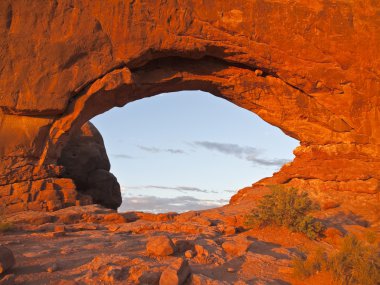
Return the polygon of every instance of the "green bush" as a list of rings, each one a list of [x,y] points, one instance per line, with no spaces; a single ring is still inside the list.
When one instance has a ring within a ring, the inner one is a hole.
[[[257,226],[261,227],[269,225],[285,226],[291,230],[297,232],[301,232],[307,235],[311,239],[315,239],[319,237],[325,228],[322,223],[316,221],[312,216],[308,215],[309,212],[318,208],[311,200],[306,192],[302,192],[299,195],[297,190],[293,188],[284,188],[276,186],[277,187],[272,187],[272,192],[268,195],[264,196],[257,208],[253,210],[251,214],[246,217],[246,226],[251,227]]]
[[[344,285],[360,284],[361,285],[373,285],[380,284],[380,256],[379,249],[372,246],[366,246],[353,235],[349,235],[343,239],[343,243],[339,252],[332,256],[329,260],[328,268],[332,273],[335,279],[339,284]]]

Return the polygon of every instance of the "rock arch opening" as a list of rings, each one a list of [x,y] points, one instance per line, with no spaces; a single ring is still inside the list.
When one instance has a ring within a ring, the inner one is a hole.
[[[275,1],[248,1],[242,6],[240,1],[216,1],[213,9],[206,9],[196,1],[187,1],[185,5],[170,1],[151,6],[148,1],[141,1],[134,5],[125,5],[122,0],[101,4],[78,1],[73,5],[46,5],[41,1],[33,1],[33,8],[12,2],[13,19],[11,24],[7,12],[1,15],[0,33],[3,34],[0,89],[0,174],[1,197],[6,209],[46,209],[46,200],[62,199],[54,205],[75,203],[75,188],[63,199],[52,192],[61,187],[39,186],[55,182],[72,186],[68,180],[60,181],[60,168],[57,162],[62,150],[75,132],[91,118],[116,106],[165,92],[184,90],[201,90],[209,92],[257,114],[263,119],[301,142],[295,153],[296,159],[274,176],[269,182],[325,191],[350,191],[374,194],[379,191],[380,169],[379,78],[377,70],[379,65],[378,32],[376,5],[369,5],[368,11],[363,14],[362,4],[357,1],[348,4],[342,2],[330,7],[313,3],[296,3],[289,5]],[[2,10],[6,11],[9,3],[2,0]]]
[[[357,139],[357,135],[343,119],[321,105],[314,97],[283,79],[273,71],[250,64],[244,64],[208,56],[204,56],[200,58],[164,57],[141,62],[133,62],[128,68],[126,64],[119,65],[84,85],[76,89],[63,112],[52,119],[48,119],[48,125],[44,126],[39,125],[44,119],[28,119],[28,124],[32,123],[37,125],[28,129],[28,140],[24,138],[7,146],[8,149],[20,149],[32,146],[31,155],[24,159],[16,156],[16,162],[22,160],[15,170],[11,167],[14,160],[6,159],[3,173],[7,184],[17,183],[17,187],[24,187],[26,192],[33,188],[32,182],[37,180],[36,185],[45,179],[51,177],[62,177],[58,162],[61,156],[62,151],[83,125],[97,115],[105,112],[114,107],[120,107],[131,102],[163,93],[184,90],[203,90],[259,115],[265,121],[280,128],[284,133],[300,141],[300,145],[294,152],[296,159],[291,163],[286,165],[273,176],[259,182],[263,184],[285,184],[306,189],[352,191],[377,193],[378,187],[376,161],[366,162],[357,157],[364,157],[373,146],[361,145],[358,153],[356,144],[348,143]],[[44,203],[40,204],[39,200],[53,199],[52,209],[81,202],[81,197],[75,194],[76,189],[70,186],[70,194],[55,193],[46,197],[38,193],[32,196],[38,201],[31,200],[20,204],[23,209],[30,204],[47,208]],[[99,199],[94,200],[99,203],[108,198],[102,195],[110,195],[114,201],[107,207],[118,208],[122,197],[117,189],[119,186],[116,181],[111,188],[116,190],[107,194],[102,192]],[[97,184],[107,183],[116,180],[106,169]],[[359,162],[366,165],[365,172],[356,167]],[[18,186],[21,176],[21,181],[32,181],[22,186]],[[30,134],[37,130],[39,134],[34,137]],[[338,162],[340,171],[336,171]],[[52,185],[58,189],[63,187]],[[244,192],[240,198],[244,200]],[[35,140],[29,141],[30,136]],[[340,156],[345,152],[345,157]]]
[[[226,204],[232,195],[238,190],[278,171],[282,165],[294,158],[292,151],[299,143],[284,134],[278,129],[266,123],[254,114],[208,93],[199,91],[182,91],[156,96],[128,104],[122,108],[116,108],[90,120],[102,134],[112,166],[111,172],[116,176],[120,184],[124,200],[120,210],[139,210],[160,212],[194,210],[218,206]],[[97,168],[110,169],[104,158],[92,158],[93,164],[88,159],[95,151],[89,152],[88,140],[83,146],[84,154],[74,159],[68,155],[68,159],[63,164],[69,168],[73,168],[75,173],[92,172]],[[81,149],[79,141],[74,141],[64,153],[76,152]],[[102,152],[101,144],[96,143],[96,150]],[[83,177],[75,177],[82,184]],[[83,167],[83,159],[89,164]],[[95,189],[94,183],[89,183],[92,189]],[[82,164],[82,170],[78,169]]]

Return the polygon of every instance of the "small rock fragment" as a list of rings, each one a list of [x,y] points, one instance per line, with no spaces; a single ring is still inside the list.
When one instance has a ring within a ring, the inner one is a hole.
[[[58,267],[59,266],[55,263],[52,264],[52,265],[47,268],[47,272],[51,273],[57,271]]]
[[[52,212],[63,208],[63,204],[62,201],[58,200],[49,200],[47,201],[46,202],[47,210],[50,212]]]
[[[278,268],[278,272],[284,274],[290,274],[294,273],[294,267],[290,266],[281,266]]]
[[[191,273],[191,269],[187,261],[181,258],[179,258],[176,260],[167,267],[163,272],[160,278],[159,285],[179,285],[183,284],[190,275]]]
[[[256,69],[255,72],[256,76],[262,76],[263,75],[263,71],[258,69]]]
[[[195,249],[196,255],[195,259],[197,263],[208,264],[212,263],[221,262],[223,253],[221,247],[217,244],[215,240],[209,239],[200,239],[196,241],[195,245]]]
[[[60,254],[65,255],[72,254],[76,251],[72,248],[63,248],[60,250]]]
[[[53,222],[53,217],[48,215],[49,214],[43,213],[38,213],[34,216],[27,218],[25,222],[30,225],[41,225]]]
[[[123,268],[119,266],[110,265],[104,273],[101,279],[105,282],[108,283],[113,284],[118,280],[120,280],[122,276]]]
[[[120,225],[115,224],[111,224],[106,226],[110,232],[116,232],[119,228],[120,230]]]
[[[193,218],[192,221],[200,225],[207,226],[211,226],[212,224],[212,223],[208,218],[199,216],[197,216]]]
[[[205,256],[205,257],[209,256],[209,251],[210,247],[206,245],[205,244],[205,243],[201,244],[196,244],[195,247],[196,254],[199,256]]]
[[[232,235],[236,234],[236,228],[233,226],[229,226],[224,229],[224,234],[228,235]]]
[[[108,214],[103,217],[103,221],[107,223],[111,223],[115,224],[126,223],[127,221],[127,220],[123,215],[116,213],[112,213]]]
[[[235,285],[248,285],[245,281],[241,280],[239,280],[234,283],[232,284]],[[256,282],[255,281],[255,285],[260,285],[273,284],[271,283],[263,283],[260,281]]]
[[[195,254],[193,250],[186,250],[184,254],[186,258],[193,258]]]
[[[54,227],[54,231],[57,232],[65,232],[65,226],[61,225],[57,225]]]
[[[164,236],[154,236],[149,238],[146,246],[146,250],[148,254],[156,256],[168,256],[174,253],[175,249],[175,247],[171,239],[167,236],[163,235]]]
[[[227,241],[222,244],[222,247],[227,254],[234,256],[240,256],[244,255],[247,251],[251,243],[245,238],[239,238],[233,240]]]
[[[12,251],[8,248],[4,246],[0,246],[0,274],[1,274],[10,269],[15,265],[15,258]]]
[[[64,213],[58,216],[58,223],[70,224],[74,224],[79,222],[82,218],[82,215],[79,213]]]
[[[341,205],[337,202],[330,200],[331,201],[326,201],[323,203],[321,208],[323,209],[321,210],[327,210],[336,208],[340,206]]]

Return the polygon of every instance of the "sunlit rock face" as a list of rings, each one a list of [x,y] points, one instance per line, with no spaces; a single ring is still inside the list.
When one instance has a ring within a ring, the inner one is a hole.
[[[380,50],[380,3],[363,0],[347,2],[313,1],[260,1],[220,0],[210,1],[188,0],[151,1],[85,1],[3,0],[0,4],[0,160],[0,184],[5,189],[0,192],[3,206],[19,204],[24,209],[34,198],[27,186],[22,190],[23,200],[13,199],[14,183],[40,181],[62,176],[62,169],[57,162],[74,132],[93,117],[116,106],[122,106],[132,101],[164,92],[184,90],[201,90],[209,92],[257,114],[266,121],[282,129],[288,135],[301,141],[301,146],[295,150],[296,159],[271,178],[262,180],[261,184],[281,183],[306,188],[374,193],[379,190],[380,168],[380,75]],[[244,199],[244,195],[237,195],[234,201]]]

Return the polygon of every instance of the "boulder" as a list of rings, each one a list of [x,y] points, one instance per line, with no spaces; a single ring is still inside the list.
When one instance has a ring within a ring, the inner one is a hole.
[[[232,240],[226,241],[222,244],[222,247],[226,253],[232,256],[241,256],[245,254],[251,244],[246,238],[237,238]]]
[[[237,230],[236,232],[236,227],[232,226],[228,226],[224,228],[224,234],[227,235],[232,235],[236,234]]]
[[[119,224],[128,222],[127,221],[127,220],[123,215],[116,213],[111,213],[103,216],[103,222],[106,223]]]
[[[187,279],[191,274],[191,269],[187,261],[181,258],[178,258],[167,267],[163,272],[160,278],[159,284],[162,285],[180,285],[184,284]]]
[[[189,259],[194,257],[195,255],[194,251],[192,250],[188,250],[184,252],[184,256]]]
[[[8,248],[4,246],[0,246],[0,274],[1,274],[7,271],[12,268],[15,264],[15,258],[13,252]]]
[[[167,256],[172,255],[175,251],[175,246],[172,241],[168,236],[164,235],[160,236],[154,236],[149,238],[147,243],[146,246],[146,250],[149,255],[158,256]]]
[[[120,190],[120,186],[115,176],[109,172],[110,168],[110,163],[107,155],[102,136],[92,123],[88,122],[78,130],[74,132],[66,145],[62,150],[60,158],[58,160],[58,164],[64,166],[64,171],[63,176],[73,179],[77,187],[78,191],[83,193],[92,197],[93,202],[115,210],[121,205],[122,199]]]

